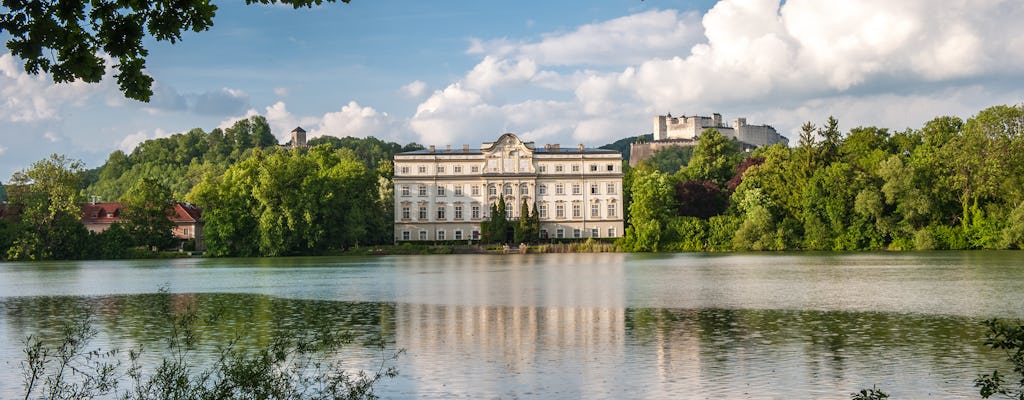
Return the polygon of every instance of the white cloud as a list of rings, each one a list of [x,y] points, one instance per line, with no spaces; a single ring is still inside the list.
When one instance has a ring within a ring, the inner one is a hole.
[[[110,83],[110,69],[100,83],[90,84],[79,81],[57,84],[52,82],[48,74],[30,75],[23,70],[21,62],[16,60],[9,52],[0,56],[0,95],[3,99],[0,103],[0,120],[12,122],[34,122],[61,119],[62,110],[68,107],[80,107],[88,103],[90,98],[103,92],[116,92],[116,87]]]
[[[0,146],[0,155],[5,155],[8,149],[9,148],[2,146]]]
[[[488,41],[473,39],[467,54],[488,54],[501,57],[528,58],[542,65],[622,65],[640,62],[655,57],[671,56],[687,49],[701,39],[699,17],[695,12],[682,14],[675,10],[653,10],[597,23],[584,25],[571,32],[546,34],[539,41],[518,43],[505,39]]]
[[[289,89],[285,87],[277,87],[273,89],[273,92],[276,96],[281,97],[287,97],[289,94]]]
[[[332,112],[324,114],[318,127],[310,131],[310,137],[326,135],[341,137],[347,136],[362,137],[368,136],[385,137],[389,136],[392,122],[390,116],[386,113],[379,112],[371,107],[364,107],[351,100],[347,105],[343,106],[340,111]]]
[[[402,95],[409,98],[418,98],[422,96],[426,93],[426,83],[419,80],[417,80],[405,85],[400,88]]]
[[[477,138],[488,140],[500,126],[554,138],[571,138],[596,144],[649,131],[650,116],[667,112],[695,114],[723,113],[735,117],[747,116],[750,122],[773,124],[785,132],[799,126],[805,119],[818,120],[831,114],[848,116],[851,121],[894,127],[915,126],[942,110],[963,115],[1000,102],[1020,102],[1011,95],[990,93],[990,97],[963,94],[978,92],[963,82],[984,86],[1009,77],[1020,77],[1024,59],[1024,7],[1020,2],[997,0],[944,4],[940,7],[927,0],[836,2],[816,0],[721,0],[702,16],[671,11],[651,11],[582,26],[570,32],[545,34],[535,41],[471,39],[467,54],[481,54],[481,60],[460,79],[422,101],[409,124],[423,143],[442,144]]]

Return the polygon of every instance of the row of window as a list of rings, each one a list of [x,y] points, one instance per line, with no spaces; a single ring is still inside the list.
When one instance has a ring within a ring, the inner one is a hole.
[[[600,164],[588,164],[590,172],[606,172],[615,172],[615,164],[607,164],[602,167]],[[456,165],[451,168],[452,174],[461,174],[466,173],[467,169],[460,165]],[[446,174],[448,170],[447,166],[443,165],[436,165],[433,172],[437,174]],[[419,165],[415,167],[418,174],[428,174],[428,165]],[[575,174],[581,172],[581,164],[571,164],[568,169]],[[402,166],[398,168],[401,175],[410,175],[411,166]],[[559,164],[555,164],[553,170],[556,173],[565,173],[565,165]],[[480,171],[480,166],[475,165],[468,167],[468,172],[472,174],[478,174]],[[547,173],[549,165],[538,165],[538,173]]]
[[[589,186],[589,194],[594,195],[601,195],[601,185],[597,183],[591,183]],[[454,185],[452,188],[453,195],[457,197],[465,196],[464,185]],[[605,194],[612,195],[616,194],[617,183],[605,183]],[[582,195],[583,184],[570,184],[571,195]],[[559,183],[554,185],[554,195],[562,195],[566,194],[566,185]],[[447,195],[448,191],[447,187],[443,185],[436,185],[435,190],[436,196],[443,197]],[[428,185],[418,185],[418,197],[424,197],[428,196]],[[407,185],[402,185],[400,191],[401,196],[406,197],[411,196],[411,186]],[[480,195],[480,185],[470,185],[470,196],[476,197]],[[542,184],[537,186],[538,195],[548,195],[548,185]],[[512,196],[514,191],[514,185],[506,184],[503,191],[505,196]],[[498,190],[497,185],[488,185],[488,196],[496,196]],[[519,187],[519,195],[529,195],[529,187],[525,184],[521,184]]]
[[[572,229],[571,236],[566,236],[566,229],[562,228],[557,228],[554,233],[554,238],[583,238],[584,230],[577,228]],[[453,230],[451,240],[463,240],[468,239],[479,240],[481,231],[474,229],[471,233],[469,237],[465,237],[464,233],[461,229]],[[438,229],[433,240],[448,240],[448,231],[444,229]],[[412,232],[404,229],[401,233],[401,240],[406,241],[413,240]],[[419,229],[417,239],[422,241],[429,240],[428,235],[428,231]],[[590,228],[588,237],[599,238],[601,231],[599,228]],[[540,239],[546,239],[551,237],[547,229],[540,229]],[[616,237],[616,228],[607,228],[607,237]]]
[[[566,219],[566,208],[564,204],[556,204],[554,208],[554,219]],[[453,220],[458,221],[465,220],[464,207],[456,204],[453,208]],[[581,204],[572,204],[570,209],[571,211],[571,218],[578,219],[583,217],[583,208]],[[606,213],[604,217],[609,219],[617,217],[617,203],[610,203],[606,205]],[[549,205],[541,202],[538,206],[539,219],[549,219]],[[601,207],[599,203],[592,203],[590,206],[590,218],[601,218]],[[470,207],[470,220],[481,220],[481,206],[474,205]],[[440,221],[447,220],[447,206],[438,206],[436,209],[436,220]],[[401,220],[411,220],[412,213],[412,208],[404,205],[401,209]],[[418,209],[417,220],[428,220],[428,207],[421,205]],[[516,208],[513,207],[508,209],[509,217],[516,217]]]

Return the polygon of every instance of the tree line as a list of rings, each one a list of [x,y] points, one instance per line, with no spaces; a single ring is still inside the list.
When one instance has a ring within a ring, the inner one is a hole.
[[[819,126],[809,122],[802,126],[797,147],[778,145],[760,148],[746,155],[735,143],[712,129],[704,130],[683,168],[673,173],[661,165],[675,165],[667,159],[644,162],[627,172],[625,180],[630,189],[629,224],[623,247],[633,251],[828,250],[1020,249],[1024,244],[1024,147],[1024,105],[990,107],[965,121],[955,117],[939,117],[925,123],[923,128],[892,132],[879,127],[856,127],[841,133],[838,121],[831,117]]]
[[[311,140],[308,149],[279,146],[264,118],[257,116],[237,121],[230,128],[207,131],[197,129],[143,142],[129,154],[113,151],[102,166],[89,170],[79,161],[55,154],[14,174],[2,192],[5,197],[4,211],[18,215],[0,219],[0,259],[17,260],[122,258],[146,255],[139,249],[168,248],[176,243],[170,232],[174,224],[166,218],[173,202],[185,200],[202,207],[208,254],[219,256],[267,256],[293,254],[311,254],[358,245],[391,242],[393,213],[391,175],[393,154],[423,148],[415,143],[402,145],[377,139],[322,137]],[[105,201],[123,201],[122,220],[101,233],[89,232],[81,221],[81,205],[95,196]]]

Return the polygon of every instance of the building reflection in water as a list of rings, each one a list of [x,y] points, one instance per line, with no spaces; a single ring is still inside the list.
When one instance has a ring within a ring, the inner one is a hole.
[[[401,302],[396,305],[396,346],[408,349],[409,360],[403,362],[413,375],[432,379],[418,380],[410,390],[422,396],[458,393],[462,395],[543,392],[602,393],[601,382],[612,384],[619,376],[607,368],[610,360],[621,363],[625,350],[625,306],[626,280],[621,253],[595,258],[593,254],[582,257],[572,254],[557,257],[515,256],[519,262],[496,267],[491,257],[468,258],[465,265],[424,265],[413,262],[406,267],[421,270],[422,274],[406,274],[397,290],[421,301],[416,303]],[[536,373],[543,368],[552,368],[557,374]],[[515,382],[511,387],[500,387]]]

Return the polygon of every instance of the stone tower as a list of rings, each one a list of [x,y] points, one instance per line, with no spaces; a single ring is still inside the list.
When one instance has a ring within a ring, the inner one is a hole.
[[[291,147],[307,147],[306,140],[306,131],[300,127],[296,127],[291,133]]]

